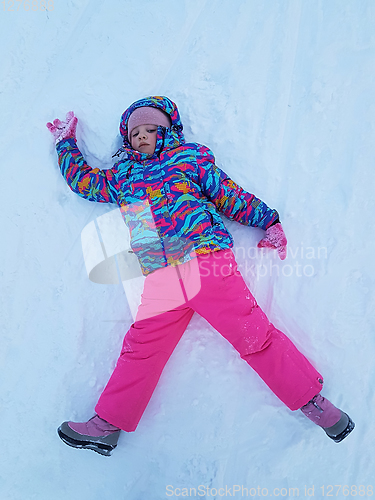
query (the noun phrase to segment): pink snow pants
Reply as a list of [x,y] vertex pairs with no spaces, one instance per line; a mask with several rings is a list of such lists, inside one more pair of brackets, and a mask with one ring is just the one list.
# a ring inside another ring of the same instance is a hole
[[280,400],[292,410],[298,410],[322,390],[323,378],[305,357],[284,334],[273,326],[259,307],[238,270],[233,252],[229,249],[199,256],[186,263],[157,270],[146,277],[141,301],[136,318],[125,337],[121,353],[114,371],[97,404],[95,410],[101,418],[126,431],[135,430],[153,393],[165,365],[195,312],[199,313],[223,336],[228,340],[241,356],[258,374]]

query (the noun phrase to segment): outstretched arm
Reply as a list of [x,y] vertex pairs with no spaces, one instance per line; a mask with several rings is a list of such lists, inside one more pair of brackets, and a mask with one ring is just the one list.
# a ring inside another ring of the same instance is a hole
[[56,119],[51,123],[47,123],[47,127],[55,138],[59,165],[62,174],[72,191],[86,199],[93,201],[105,203],[117,203],[117,194],[115,174],[112,169],[107,170],[93,169],[87,164],[76,143],[76,133],[77,119],[72,112],[68,112],[65,121]]
[[265,237],[259,242],[258,247],[264,247],[277,249],[279,255],[282,260],[286,258],[286,249],[287,241],[279,220],[279,216],[277,211],[268,207],[263,201],[243,189],[228,176],[225,172],[215,165],[215,159],[211,151],[204,146],[200,146],[197,157],[198,175],[204,194],[216,205],[217,209],[229,218],[245,225],[258,227],[266,231]]

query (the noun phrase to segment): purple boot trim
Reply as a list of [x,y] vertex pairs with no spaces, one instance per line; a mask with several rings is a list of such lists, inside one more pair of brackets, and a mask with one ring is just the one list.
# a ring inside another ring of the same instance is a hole
[[68,426],[73,430],[78,433],[82,435],[96,437],[103,436],[107,436],[115,432],[121,430],[106,421],[102,419],[97,415],[96,415],[87,422],[80,423],[76,422],[68,422]]
[[341,416],[341,410],[334,406],[329,400],[318,394],[311,401],[301,408],[301,410],[304,414],[308,418],[316,424],[324,428],[328,428],[333,426],[340,420]]

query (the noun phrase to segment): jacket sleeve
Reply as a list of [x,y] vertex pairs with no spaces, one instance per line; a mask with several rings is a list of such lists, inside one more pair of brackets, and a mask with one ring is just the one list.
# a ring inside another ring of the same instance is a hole
[[113,169],[101,170],[98,168],[92,168],[87,164],[74,139],[70,138],[59,142],[56,146],[58,157],[58,161],[61,172],[71,190],[82,197],[90,201],[105,203],[117,203],[117,194],[115,173]]
[[198,149],[197,162],[199,182],[206,197],[213,202],[218,210],[230,219],[245,225],[261,228],[265,230],[277,221],[279,216],[277,211],[268,207],[263,201],[243,189],[231,179],[225,172],[215,165],[215,159],[212,152],[204,146],[200,145]]

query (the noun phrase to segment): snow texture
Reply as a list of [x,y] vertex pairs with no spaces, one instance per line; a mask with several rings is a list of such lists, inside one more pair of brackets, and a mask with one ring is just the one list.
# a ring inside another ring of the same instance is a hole
[[[234,484],[248,489],[248,497],[280,496],[293,499],[297,487],[300,497],[323,497],[321,486],[336,485],[373,485],[375,430],[373,423],[375,371],[374,316],[374,250],[375,2],[371,0],[153,0],[136,1],[54,0],[54,10],[25,10],[28,2],[1,2],[0,128],[2,187],[0,406],[1,433],[0,492],[1,500],[155,500],[185,496],[204,498],[246,497],[246,491],[233,491]],[[274,324],[285,331],[325,376],[324,395],[351,415],[357,427],[340,445],[332,442],[300,412],[291,412],[281,403],[229,345],[203,318],[195,315],[170,360],[136,432],[121,435],[118,447],[110,458],[65,446],[55,432],[62,420],[87,420],[116,362],[123,336],[133,320],[122,285],[98,285],[88,279],[80,243],[83,227],[116,207],[82,200],[68,189],[58,170],[53,139],[45,124],[73,109],[79,120],[76,137],[90,165],[107,169],[120,142],[118,127],[121,114],[136,99],[155,94],[169,96],[179,106],[187,140],[203,143],[213,150],[218,163],[235,181],[279,211],[289,245],[288,258],[281,263],[271,250],[264,257],[253,249],[265,232],[230,222],[226,225],[235,237],[235,252],[247,283]]]

